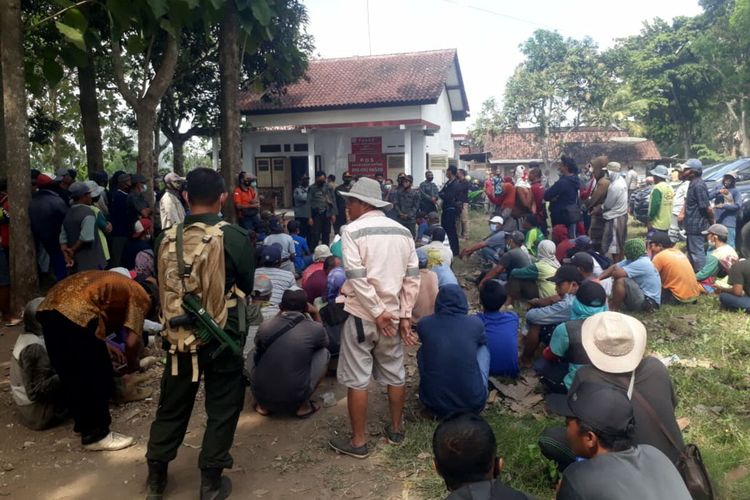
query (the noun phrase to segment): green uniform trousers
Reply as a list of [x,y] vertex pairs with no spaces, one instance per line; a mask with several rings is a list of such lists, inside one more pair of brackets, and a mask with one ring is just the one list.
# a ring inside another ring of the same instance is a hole
[[[230,452],[239,416],[243,407],[246,384],[242,373],[243,359],[226,349],[214,359],[210,358],[218,344],[212,343],[202,346],[198,351],[198,363],[200,375],[205,381],[205,409],[208,417],[199,459],[199,468],[232,468],[233,462]],[[186,432],[200,382],[192,382],[192,361],[190,353],[178,353],[178,375],[172,376],[172,355],[167,354],[167,362],[161,382],[161,392],[156,417],[151,427],[146,459],[169,462],[175,458]]]

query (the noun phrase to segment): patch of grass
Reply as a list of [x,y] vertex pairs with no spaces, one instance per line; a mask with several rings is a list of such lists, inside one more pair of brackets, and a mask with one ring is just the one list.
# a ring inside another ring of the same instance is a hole
[[[682,360],[691,359],[710,362],[710,367],[691,367],[672,365],[669,369],[678,399],[677,416],[689,418],[689,424],[684,433],[685,440],[699,446],[719,497],[723,499],[747,498],[750,490],[750,474],[730,474],[731,480],[727,480],[727,474],[750,466],[750,336],[750,315],[720,311],[715,296],[703,296],[696,305],[666,306],[651,315],[636,315],[646,325],[649,337],[648,349],[651,354],[663,357],[675,354]],[[536,444],[538,436],[546,426],[560,425],[561,421],[543,418],[523,417],[505,411],[499,402],[482,413],[494,429],[498,442],[498,453],[504,457],[506,466],[501,479],[512,486],[543,498],[552,498],[555,469],[541,455]],[[386,462],[397,469],[409,488],[422,498],[444,498],[446,493],[443,483],[432,467],[431,438],[436,422],[418,421],[409,424],[407,441],[403,447],[386,449]],[[475,243],[487,235],[487,216],[472,211],[471,241]],[[645,237],[645,226],[630,222],[629,237]],[[453,266],[457,273],[472,271],[471,262],[456,259]],[[470,300],[474,294],[467,290]]]

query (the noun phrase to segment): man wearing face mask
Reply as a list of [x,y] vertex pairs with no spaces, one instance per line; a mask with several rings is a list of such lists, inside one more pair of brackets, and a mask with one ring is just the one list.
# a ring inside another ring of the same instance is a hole
[[255,177],[246,172],[242,171],[239,175],[238,180],[238,186],[234,191],[233,196],[234,206],[236,211],[238,224],[245,230],[258,232],[261,225],[259,214],[260,199],[257,193]]
[[428,170],[425,175],[425,180],[419,185],[420,203],[420,212],[422,215],[437,211],[437,203],[439,191],[438,187],[434,182],[434,176],[433,172]]
[[322,171],[317,171],[315,178],[315,184],[309,188],[307,204],[310,210],[310,217],[307,222],[310,227],[310,238],[308,241],[310,248],[316,247],[320,241],[327,246],[330,241],[331,224],[336,224],[336,219],[337,209],[335,192],[326,182],[326,173]]
[[714,207],[716,222],[727,227],[728,231],[728,236],[727,243],[735,249],[737,215],[741,206],[741,196],[739,190],[736,189],[736,172],[732,172],[724,175],[722,181],[722,185],[714,195]]
[[128,219],[131,224],[130,231],[137,220],[143,217],[151,217],[151,207],[146,195],[147,189],[147,178],[140,174],[134,174],[131,178],[132,186],[128,194],[128,198],[127,202],[128,208]]
[[346,172],[342,175],[343,182],[335,188],[337,211],[336,220],[334,224],[334,230],[335,234],[340,234],[340,228],[347,223],[348,220],[346,212],[346,205],[344,197],[342,197],[340,193],[347,192],[351,189],[352,181],[352,173]]
[[407,175],[402,178],[400,188],[396,193],[394,205],[397,217],[397,221],[405,227],[411,232],[414,238],[416,235],[416,218],[419,208],[420,196],[417,191],[412,190],[413,176]]
[[310,217],[309,205],[307,204],[310,178],[305,174],[300,178],[298,186],[294,189],[293,196],[294,215],[295,219],[298,223],[299,231],[299,235],[307,241],[309,238],[309,230],[308,221]]
[[706,235],[709,251],[705,258],[705,263],[702,267],[696,274],[696,278],[699,282],[707,280],[725,278],[730,268],[739,258],[735,250],[727,243],[728,237],[728,231],[727,227],[721,224],[713,224],[703,233]]

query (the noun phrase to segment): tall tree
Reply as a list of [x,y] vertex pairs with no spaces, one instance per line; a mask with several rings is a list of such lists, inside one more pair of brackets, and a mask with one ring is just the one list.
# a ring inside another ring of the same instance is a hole
[[89,173],[104,170],[104,159],[102,134],[99,116],[99,105],[97,95],[96,70],[96,61],[92,48],[87,46],[85,64],[78,65],[77,69],[81,123],[85,142],[87,165]]
[[550,135],[553,130],[565,125],[569,126],[571,130],[586,123],[597,124],[601,121],[601,110],[607,97],[613,92],[613,78],[606,65],[602,64],[596,45],[589,37],[579,40],[563,37],[558,33],[545,30],[538,30],[519,47],[526,58],[516,69],[505,88],[503,114],[501,122],[511,127],[530,125],[537,128],[537,144],[544,162],[549,165]]
[[37,288],[37,275],[36,254],[31,235],[28,209],[31,193],[30,176],[29,147],[26,119],[26,96],[23,61],[21,8],[20,0],[0,0],[0,64],[2,68],[2,91],[6,153],[8,158],[13,158],[13,168],[8,169],[9,205],[12,220],[10,226],[10,267],[13,305],[18,309],[35,295]]
[[[221,150],[220,154],[221,170],[227,187],[234,186],[241,168],[240,114],[238,104],[240,77],[240,24],[239,15],[235,1],[229,0],[226,4],[223,18],[220,26],[219,51],[220,90],[219,94]],[[232,221],[235,217],[235,212],[233,208],[232,197],[229,197],[229,202],[225,212]]]

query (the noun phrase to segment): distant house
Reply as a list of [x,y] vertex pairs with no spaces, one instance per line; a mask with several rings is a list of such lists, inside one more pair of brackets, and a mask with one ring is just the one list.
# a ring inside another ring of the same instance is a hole
[[311,176],[319,168],[339,179],[346,170],[355,175],[373,176],[378,173],[395,178],[399,171],[414,175],[415,183],[422,182],[426,168],[435,169],[438,180],[455,156],[451,122],[465,120],[469,110],[456,49],[319,60],[311,60],[305,78],[290,86],[278,100],[271,101],[252,91],[241,94],[240,107],[243,116],[243,169],[257,174],[262,193],[277,199],[277,204],[291,205],[292,190],[304,173]]
[[[662,159],[655,143],[651,140],[629,137],[626,131],[614,128],[582,127],[574,129],[557,129],[550,134],[547,141],[547,156],[552,163],[564,153],[573,156],[579,165],[584,165],[592,158],[606,153],[612,161],[617,161],[624,165],[631,164],[640,169]],[[524,128],[486,136],[481,147],[466,147],[461,150],[460,158],[465,161],[486,162],[488,167],[509,174],[519,164],[527,165],[532,162],[544,163],[544,152],[536,128]],[[548,173],[554,178],[554,168]]]

